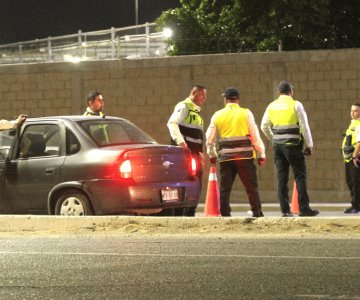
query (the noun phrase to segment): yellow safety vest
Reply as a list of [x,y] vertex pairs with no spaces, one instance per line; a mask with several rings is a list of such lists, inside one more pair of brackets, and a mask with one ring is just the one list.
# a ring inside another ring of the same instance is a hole
[[352,120],[347,130],[346,131],[342,144],[342,154],[345,162],[350,162],[352,159],[352,155],[354,151],[355,147],[354,146],[356,143],[356,139],[355,132],[357,127],[360,126],[360,120]]
[[223,109],[215,113],[214,120],[214,124],[216,127],[217,133],[219,137],[218,144],[219,148],[218,155],[219,162],[242,159],[255,159],[255,152],[250,139],[248,127],[248,122],[247,118],[248,114],[248,109],[242,108],[236,103],[227,103]]
[[289,96],[282,95],[277,99],[272,102],[269,106],[268,111],[271,123],[272,123],[273,141],[274,144],[292,144],[297,145],[300,143],[301,137],[298,121],[296,114],[295,107],[296,100]]
[[[176,105],[175,109],[176,111],[176,107],[185,104],[188,110],[188,113],[185,119],[179,124],[179,128],[182,135],[188,146],[191,151],[196,153],[203,152],[203,120],[199,113],[196,109],[195,105],[189,97]],[[172,145],[176,145],[175,141],[171,140]]]

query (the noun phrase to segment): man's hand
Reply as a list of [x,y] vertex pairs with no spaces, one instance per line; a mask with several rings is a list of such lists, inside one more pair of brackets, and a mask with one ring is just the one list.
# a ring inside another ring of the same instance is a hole
[[199,161],[201,169],[203,169],[205,165],[205,158],[204,154],[200,152],[199,155]]
[[210,159],[210,163],[211,165],[215,165],[217,161],[217,157],[211,157]]
[[259,158],[258,160],[258,164],[261,168],[261,166],[265,165],[266,161],[266,158]]
[[358,157],[354,158],[353,156],[353,163],[358,169],[360,164],[360,159]]
[[186,142],[183,142],[179,144],[179,146],[185,149],[188,149],[188,144],[187,146]]
[[21,126],[25,121],[27,117],[27,115],[21,114],[17,117],[16,121],[15,121],[18,126]]
[[303,152],[305,156],[311,156],[312,154],[312,148],[308,147],[307,146],[304,150],[304,152]]

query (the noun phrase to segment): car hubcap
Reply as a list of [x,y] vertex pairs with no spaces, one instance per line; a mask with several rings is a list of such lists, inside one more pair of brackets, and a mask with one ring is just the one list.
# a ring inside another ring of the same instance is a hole
[[85,214],[85,210],[80,200],[75,197],[69,197],[62,203],[60,211],[60,215],[67,216],[84,216]]

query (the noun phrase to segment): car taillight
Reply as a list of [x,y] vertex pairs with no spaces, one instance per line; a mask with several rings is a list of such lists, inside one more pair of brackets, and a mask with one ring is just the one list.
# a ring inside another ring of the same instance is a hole
[[197,159],[196,159],[192,156],[191,155],[190,166],[190,173],[192,176],[196,176],[197,175],[198,167],[198,163]]
[[119,167],[120,173],[121,178],[132,178],[132,169],[130,160],[126,160],[122,162]]

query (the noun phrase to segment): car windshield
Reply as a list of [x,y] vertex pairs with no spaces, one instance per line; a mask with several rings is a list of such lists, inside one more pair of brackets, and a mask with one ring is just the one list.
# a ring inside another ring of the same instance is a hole
[[125,120],[111,120],[102,119],[98,120],[84,121],[80,122],[81,126],[87,133],[99,146],[103,146],[125,144],[130,144],[157,143],[154,139],[135,125]]

